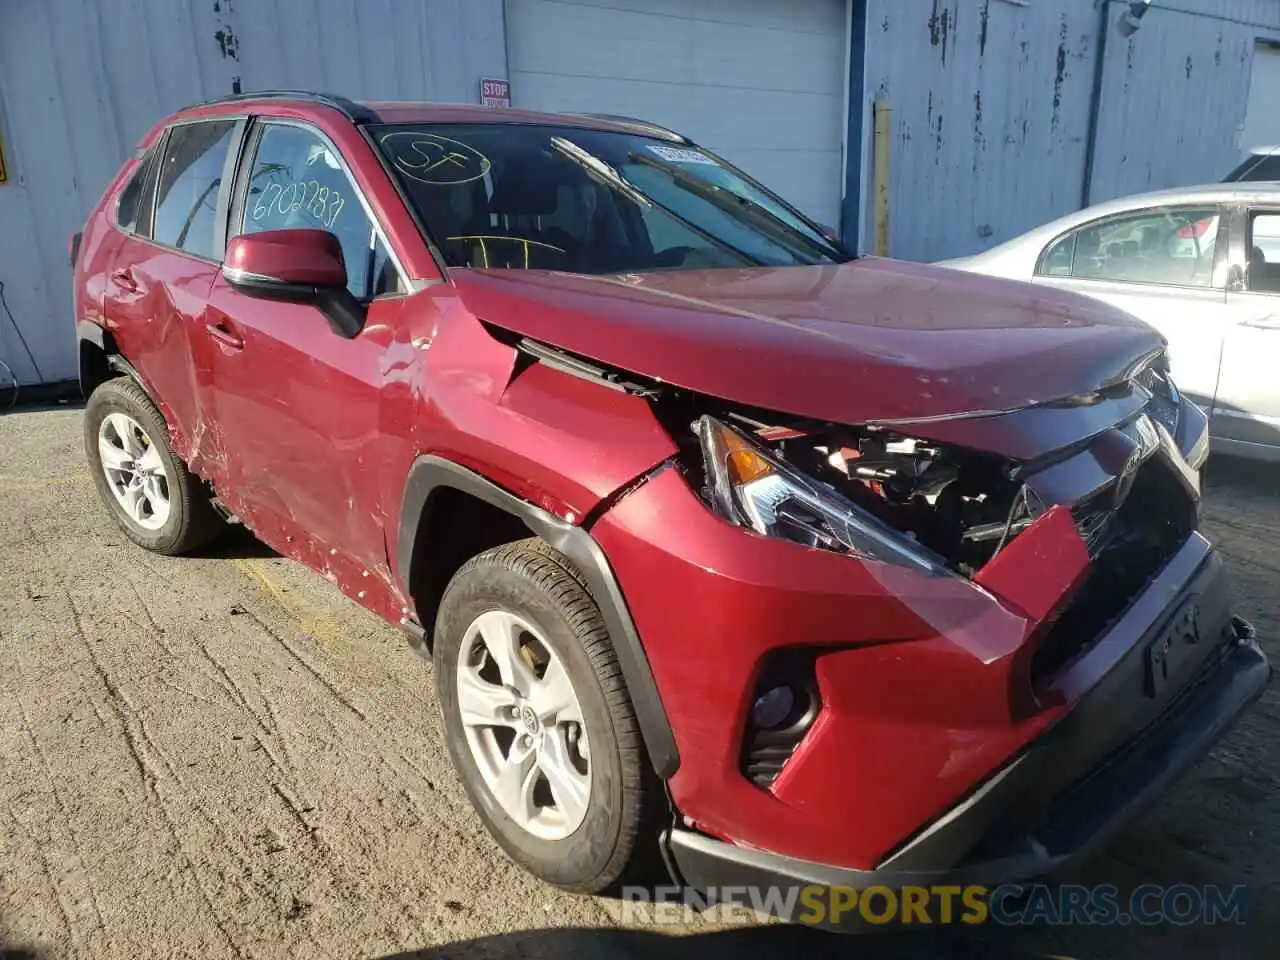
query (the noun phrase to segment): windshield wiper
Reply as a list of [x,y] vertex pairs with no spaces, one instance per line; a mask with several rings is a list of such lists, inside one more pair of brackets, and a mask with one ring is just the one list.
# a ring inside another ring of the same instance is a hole
[[786,247],[789,241],[798,242],[823,259],[838,261],[844,259],[839,250],[826,241],[808,237],[765,206],[749,198],[717,186],[684,170],[677,165],[633,150],[628,156],[629,160],[665,172],[679,184],[732,217],[746,219]]
[[711,244],[751,265],[758,266],[765,265],[760,260],[718,238],[689,221],[663,204],[646,194],[621,175],[612,165],[564,138],[552,137],[550,141],[552,147],[569,159],[581,166],[593,179],[617,190],[641,206],[657,208],[676,221]]

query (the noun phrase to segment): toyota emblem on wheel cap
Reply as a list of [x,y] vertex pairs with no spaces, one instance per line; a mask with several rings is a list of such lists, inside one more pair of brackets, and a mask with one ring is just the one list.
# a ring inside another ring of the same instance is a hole
[[532,735],[537,733],[539,729],[539,725],[537,715],[531,707],[525,706],[521,714],[523,722],[528,732]]

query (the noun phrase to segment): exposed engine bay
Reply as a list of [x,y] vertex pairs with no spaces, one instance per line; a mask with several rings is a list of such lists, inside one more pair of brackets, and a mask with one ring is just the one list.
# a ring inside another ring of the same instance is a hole
[[1038,514],[1024,484],[1009,478],[1007,466],[1000,458],[875,429],[825,425],[814,433],[753,423],[739,416],[730,416],[756,440],[799,472],[828,486],[899,533],[946,560],[952,567],[969,576],[983,566]]
[[888,425],[829,423],[735,404],[603,366],[523,338],[517,344],[528,359],[645,399],[680,451],[678,462],[695,491],[724,519],[765,535],[792,540],[812,547],[972,577],[1053,505],[1067,505],[1091,557],[1105,552],[1126,558],[1122,566],[1149,573],[1147,558],[1161,559],[1194,528],[1197,493],[1182,489],[1196,482],[1176,475],[1184,468],[1193,475],[1198,464],[1138,470],[1177,429],[1181,399],[1168,379],[1164,356],[1152,357],[1126,380],[1095,394],[1046,405],[1074,418],[1080,409],[1120,398],[1121,420],[1099,420],[1096,434],[1087,433],[1043,462],[1029,464],[994,453],[928,439]]

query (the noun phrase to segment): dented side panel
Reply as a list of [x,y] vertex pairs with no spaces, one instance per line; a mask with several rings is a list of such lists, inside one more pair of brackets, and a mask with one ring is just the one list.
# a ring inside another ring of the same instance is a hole
[[[390,586],[378,481],[385,468],[385,439],[380,426],[385,356],[400,309],[397,301],[374,301],[361,334],[349,340],[336,336],[313,306],[255,300],[236,292],[219,276],[213,284],[205,323],[227,324],[244,340],[241,349],[211,338],[213,408],[205,434],[220,463],[211,471],[220,496],[248,527],[275,549],[306,562],[359,601],[369,605]],[[396,604],[381,600],[389,615]]]
[[443,311],[439,328],[421,365],[407,373],[417,413],[411,421],[417,452],[435,454],[478,469],[493,481],[543,509],[575,523],[617,489],[675,453],[675,444],[655,419],[646,401],[537,365],[518,367],[515,349],[497,342],[471,315],[451,304]]
[[[515,348],[497,340],[460,303],[450,287],[438,284],[407,299],[385,354],[380,412],[384,446],[384,472],[379,496],[388,532],[417,521],[400,515],[406,480],[416,457],[433,454],[472,469],[524,500],[571,523],[580,523],[611,495],[675,453],[675,446],[645,401],[520,359]],[[409,571],[396,569],[396,579],[403,597]]]
[[[123,355],[133,366],[159,404],[168,425],[175,453],[188,460],[199,474],[205,471],[200,462],[207,450],[205,434],[211,418],[211,343],[202,330],[206,301],[219,267],[212,263],[176,254],[148,241],[124,236],[106,283],[105,321]],[[122,286],[115,272],[128,268],[128,287]]]

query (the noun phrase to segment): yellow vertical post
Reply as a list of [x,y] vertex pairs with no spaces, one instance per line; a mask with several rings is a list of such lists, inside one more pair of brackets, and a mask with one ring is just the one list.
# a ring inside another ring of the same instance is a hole
[[892,125],[892,106],[886,101],[877,101],[874,106],[874,249],[877,256],[887,256],[889,252],[890,236],[890,197],[889,193]]

